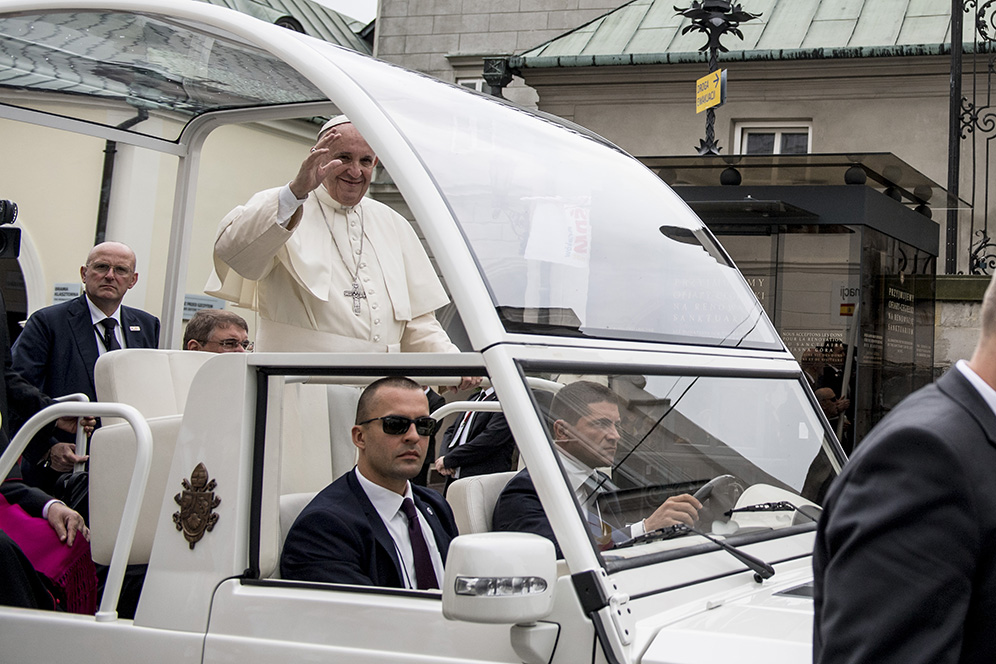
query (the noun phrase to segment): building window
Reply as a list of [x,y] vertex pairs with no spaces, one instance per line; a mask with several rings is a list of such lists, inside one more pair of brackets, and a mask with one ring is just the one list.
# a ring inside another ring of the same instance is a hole
[[456,81],[457,84],[464,87],[469,88],[478,92],[486,92],[487,88],[485,80],[482,78],[458,78]]
[[811,132],[811,123],[792,124],[768,122],[751,122],[737,124],[735,140],[740,154],[806,154],[810,152]]

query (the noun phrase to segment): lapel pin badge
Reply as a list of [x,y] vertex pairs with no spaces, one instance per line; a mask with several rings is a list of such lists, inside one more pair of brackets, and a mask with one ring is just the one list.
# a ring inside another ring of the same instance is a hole
[[130,327],[129,325],[129,330],[133,332],[137,332],[141,330],[140,326],[136,325],[131,325]]

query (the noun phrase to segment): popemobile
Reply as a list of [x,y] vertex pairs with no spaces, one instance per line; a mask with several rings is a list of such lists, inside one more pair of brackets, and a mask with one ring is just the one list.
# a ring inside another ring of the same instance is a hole
[[[414,218],[453,302],[440,318],[464,352],[447,354],[202,353],[134,349],[105,354],[97,365],[98,403],[58,403],[29,421],[0,460],[5,475],[34,431],[56,416],[94,414],[105,420],[90,442],[90,502],[93,557],[111,570],[96,616],[0,607],[0,661],[49,663],[476,662],[578,663],[809,662],[813,613],[811,557],[821,497],[845,458],[800,369],[734,264],[698,218],[658,177],[620,149],[579,126],[421,75],[224,8],[186,0],[3,0],[0,4],[0,116],[177,156],[178,164],[162,321],[180,321],[201,148],[212,131],[225,125],[346,114],[377,153]],[[358,389],[384,375],[403,375],[429,386],[458,386],[462,376],[481,376],[499,400],[470,402],[460,395],[432,415],[439,420],[468,409],[503,410],[563,555],[540,535],[490,531],[495,499],[513,472],[458,479],[446,493],[461,531],[449,551],[441,592],[283,580],[278,572],[286,530],[315,493],[353,465],[350,437]],[[671,495],[695,494],[704,505],[694,526],[664,528],[608,547],[591,535],[549,431],[546,408],[559,389],[582,378],[609,387],[619,404],[621,421],[615,459],[603,469],[611,477],[612,499],[630,522],[646,516]],[[78,110],[96,102],[158,118],[162,136],[114,126]],[[148,565],[134,620],[119,617],[116,609],[126,565]],[[179,322],[167,325],[163,347],[176,347]]]

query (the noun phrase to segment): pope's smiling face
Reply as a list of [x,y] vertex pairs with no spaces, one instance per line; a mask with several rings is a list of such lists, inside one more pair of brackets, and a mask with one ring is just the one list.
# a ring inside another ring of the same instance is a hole
[[342,165],[335,168],[324,181],[324,185],[332,198],[344,206],[352,206],[358,204],[369,188],[373,170],[377,163],[376,155],[351,122],[335,127],[340,136],[330,147],[331,157],[341,161]]

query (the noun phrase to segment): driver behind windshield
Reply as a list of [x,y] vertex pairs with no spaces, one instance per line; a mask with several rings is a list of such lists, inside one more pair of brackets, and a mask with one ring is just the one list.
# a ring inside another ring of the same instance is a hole
[[[577,381],[562,388],[554,398],[550,409],[551,433],[564,468],[592,535],[602,550],[651,531],[681,523],[692,527],[702,506],[697,499],[688,494],[670,497],[650,515],[635,523],[625,523],[619,516],[620,511],[610,495],[619,489],[601,468],[611,468],[620,438],[619,428],[621,421],[617,396],[612,390],[598,383],[587,381]],[[511,479],[499,496],[493,515],[493,530],[535,533],[550,539],[557,548],[557,558],[563,557],[527,470],[523,470]]]

